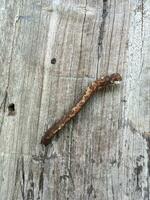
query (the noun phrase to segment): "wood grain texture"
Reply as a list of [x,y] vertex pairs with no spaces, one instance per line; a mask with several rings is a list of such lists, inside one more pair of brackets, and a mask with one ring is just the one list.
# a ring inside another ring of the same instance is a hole
[[[149,55],[150,47],[150,14],[150,0],[144,0],[68,0],[44,0],[40,1],[26,0],[1,0],[0,5],[0,199],[5,200],[90,200],[150,200],[150,122],[149,118],[150,114],[150,59]],[[102,75],[114,73],[115,71],[123,75],[123,83],[116,89],[111,88],[95,95],[87,104],[79,115],[67,125],[60,136],[54,139],[50,145],[45,148],[41,146],[40,141],[44,131],[69,110],[91,82]],[[13,115],[9,115],[8,107],[11,103],[15,103],[15,111]],[[56,58],[56,64],[51,63],[52,58]]]

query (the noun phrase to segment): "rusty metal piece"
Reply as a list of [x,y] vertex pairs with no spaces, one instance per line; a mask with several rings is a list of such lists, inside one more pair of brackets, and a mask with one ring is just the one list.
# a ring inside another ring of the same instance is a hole
[[45,145],[46,147],[50,142],[51,140],[65,125],[79,113],[82,108],[94,93],[100,89],[104,88],[110,85],[118,84],[122,79],[121,75],[117,73],[115,73],[109,76],[105,76],[100,78],[100,79],[93,82],[91,84],[86,90],[81,98],[75,106],[66,114],[58,121],[51,126],[45,133],[41,140],[41,144]]

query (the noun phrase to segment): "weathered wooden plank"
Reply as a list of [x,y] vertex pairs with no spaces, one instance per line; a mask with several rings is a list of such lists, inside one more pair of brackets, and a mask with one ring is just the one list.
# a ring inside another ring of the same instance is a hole
[[[3,200],[38,199],[67,200],[89,199],[108,200],[137,200],[148,200],[150,195],[149,188],[150,159],[149,120],[150,113],[149,106],[150,98],[149,67],[150,61],[149,54],[150,44],[149,40],[150,32],[149,26],[150,20],[150,1],[136,0],[129,1],[113,0],[102,0],[96,1],[90,0],[78,1],[58,0],[28,1],[2,0],[0,5],[0,109],[0,195]],[[41,137],[46,129],[50,126],[66,112],[80,96],[89,83],[104,74],[118,72],[123,75],[123,83],[116,88],[110,88],[106,91],[99,92],[91,99],[75,119],[62,130],[59,137],[54,138],[51,144],[45,149],[40,144]],[[9,115],[8,107],[10,103],[15,103],[15,114]]]

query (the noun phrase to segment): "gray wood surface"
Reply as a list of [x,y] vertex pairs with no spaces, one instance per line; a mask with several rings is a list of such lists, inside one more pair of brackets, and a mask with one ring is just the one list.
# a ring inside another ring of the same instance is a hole
[[[150,200],[150,84],[150,0],[17,0],[0,0],[0,7],[0,200],[125,200]],[[123,77],[123,81],[118,87],[97,93],[87,104],[75,119],[62,130],[59,136],[54,138],[51,143],[46,149],[39,144],[45,130],[49,127],[67,111],[69,110],[84,91],[87,85],[104,74],[109,74],[118,71]],[[16,110],[12,112],[13,107],[7,109],[13,102]],[[52,59],[56,57],[56,63],[52,64]]]

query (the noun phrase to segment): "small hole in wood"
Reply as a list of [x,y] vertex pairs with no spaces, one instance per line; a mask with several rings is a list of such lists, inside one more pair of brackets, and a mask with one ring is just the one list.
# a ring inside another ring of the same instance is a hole
[[52,58],[51,60],[51,64],[55,64],[56,62],[56,58]]
[[8,105],[8,109],[9,113],[8,115],[14,115],[15,113],[15,105],[16,104],[12,103]]

